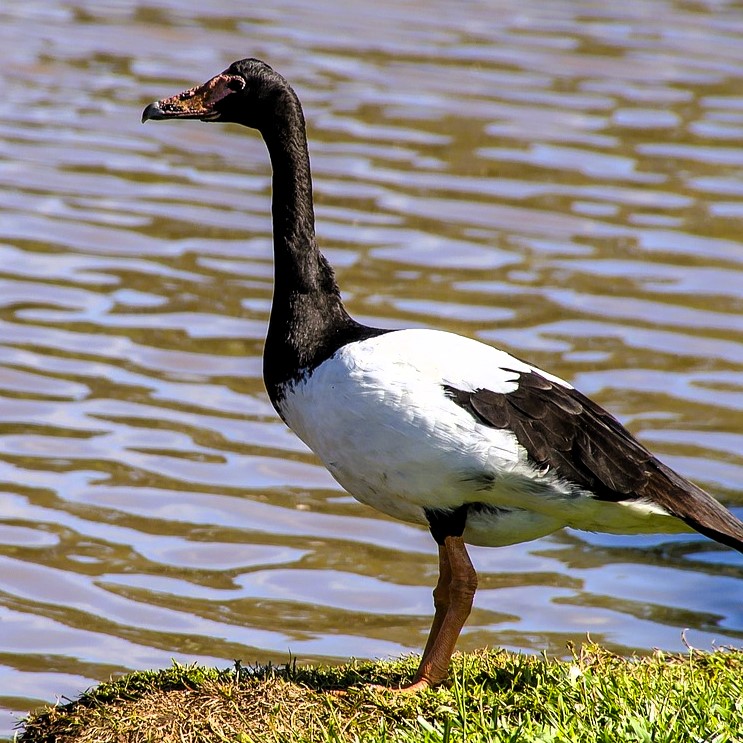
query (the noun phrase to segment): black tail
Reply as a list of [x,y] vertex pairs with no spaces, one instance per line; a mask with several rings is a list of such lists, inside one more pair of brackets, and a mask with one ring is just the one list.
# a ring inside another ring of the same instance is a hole
[[655,459],[649,463],[655,469],[646,487],[646,492],[653,501],[703,535],[743,553],[743,523],[709,494]]

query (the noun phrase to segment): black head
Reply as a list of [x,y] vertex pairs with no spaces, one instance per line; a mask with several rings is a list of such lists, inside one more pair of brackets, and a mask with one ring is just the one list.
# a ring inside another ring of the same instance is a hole
[[285,80],[267,64],[257,59],[249,58],[235,62],[228,68],[202,85],[187,90],[174,96],[151,103],[144,110],[141,121],[169,119],[195,119],[207,121],[233,122],[260,129],[267,111],[273,111],[281,95],[290,89]]

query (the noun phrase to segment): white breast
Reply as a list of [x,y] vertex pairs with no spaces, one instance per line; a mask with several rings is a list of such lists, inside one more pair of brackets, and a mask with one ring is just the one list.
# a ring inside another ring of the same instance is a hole
[[493,501],[493,478],[504,477],[512,487],[514,480],[534,481],[534,469],[526,463],[525,452],[511,432],[482,425],[445,395],[444,384],[468,391],[484,388],[505,394],[516,389],[519,374],[533,368],[506,353],[464,337],[432,330],[403,330],[344,346],[306,379],[289,387],[279,407],[290,428],[316,453],[340,484],[357,499],[403,520],[424,522],[423,508],[453,507],[477,499],[477,492],[489,489],[488,501]]

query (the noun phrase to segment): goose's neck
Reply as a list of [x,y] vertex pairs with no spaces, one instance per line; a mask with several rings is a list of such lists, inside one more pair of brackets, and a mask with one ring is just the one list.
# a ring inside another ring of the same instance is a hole
[[282,93],[280,112],[262,131],[270,156],[273,172],[272,204],[275,276],[274,294],[264,357],[264,379],[273,402],[282,394],[282,387],[288,382],[300,378],[306,369],[314,367],[336,338],[348,333],[350,327],[358,327],[345,311],[331,267],[319,251],[315,238],[311,175],[304,120],[300,104],[291,89]]
[[290,91],[285,91],[279,115],[270,124],[263,133],[271,161],[273,174],[272,193],[272,206],[276,288],[284,290],[313,291],[322,277],[320,256],[315,240],[313,199],[309,157],[307,146],[304,119],[299,103]]

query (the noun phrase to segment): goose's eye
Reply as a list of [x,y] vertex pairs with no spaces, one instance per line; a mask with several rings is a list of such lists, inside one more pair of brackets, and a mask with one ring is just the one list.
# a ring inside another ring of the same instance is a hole
[[233,92],[237,92],[245,88],[245,82],[241,78],[235,77],[230,79],[227,83],[226,87]]

